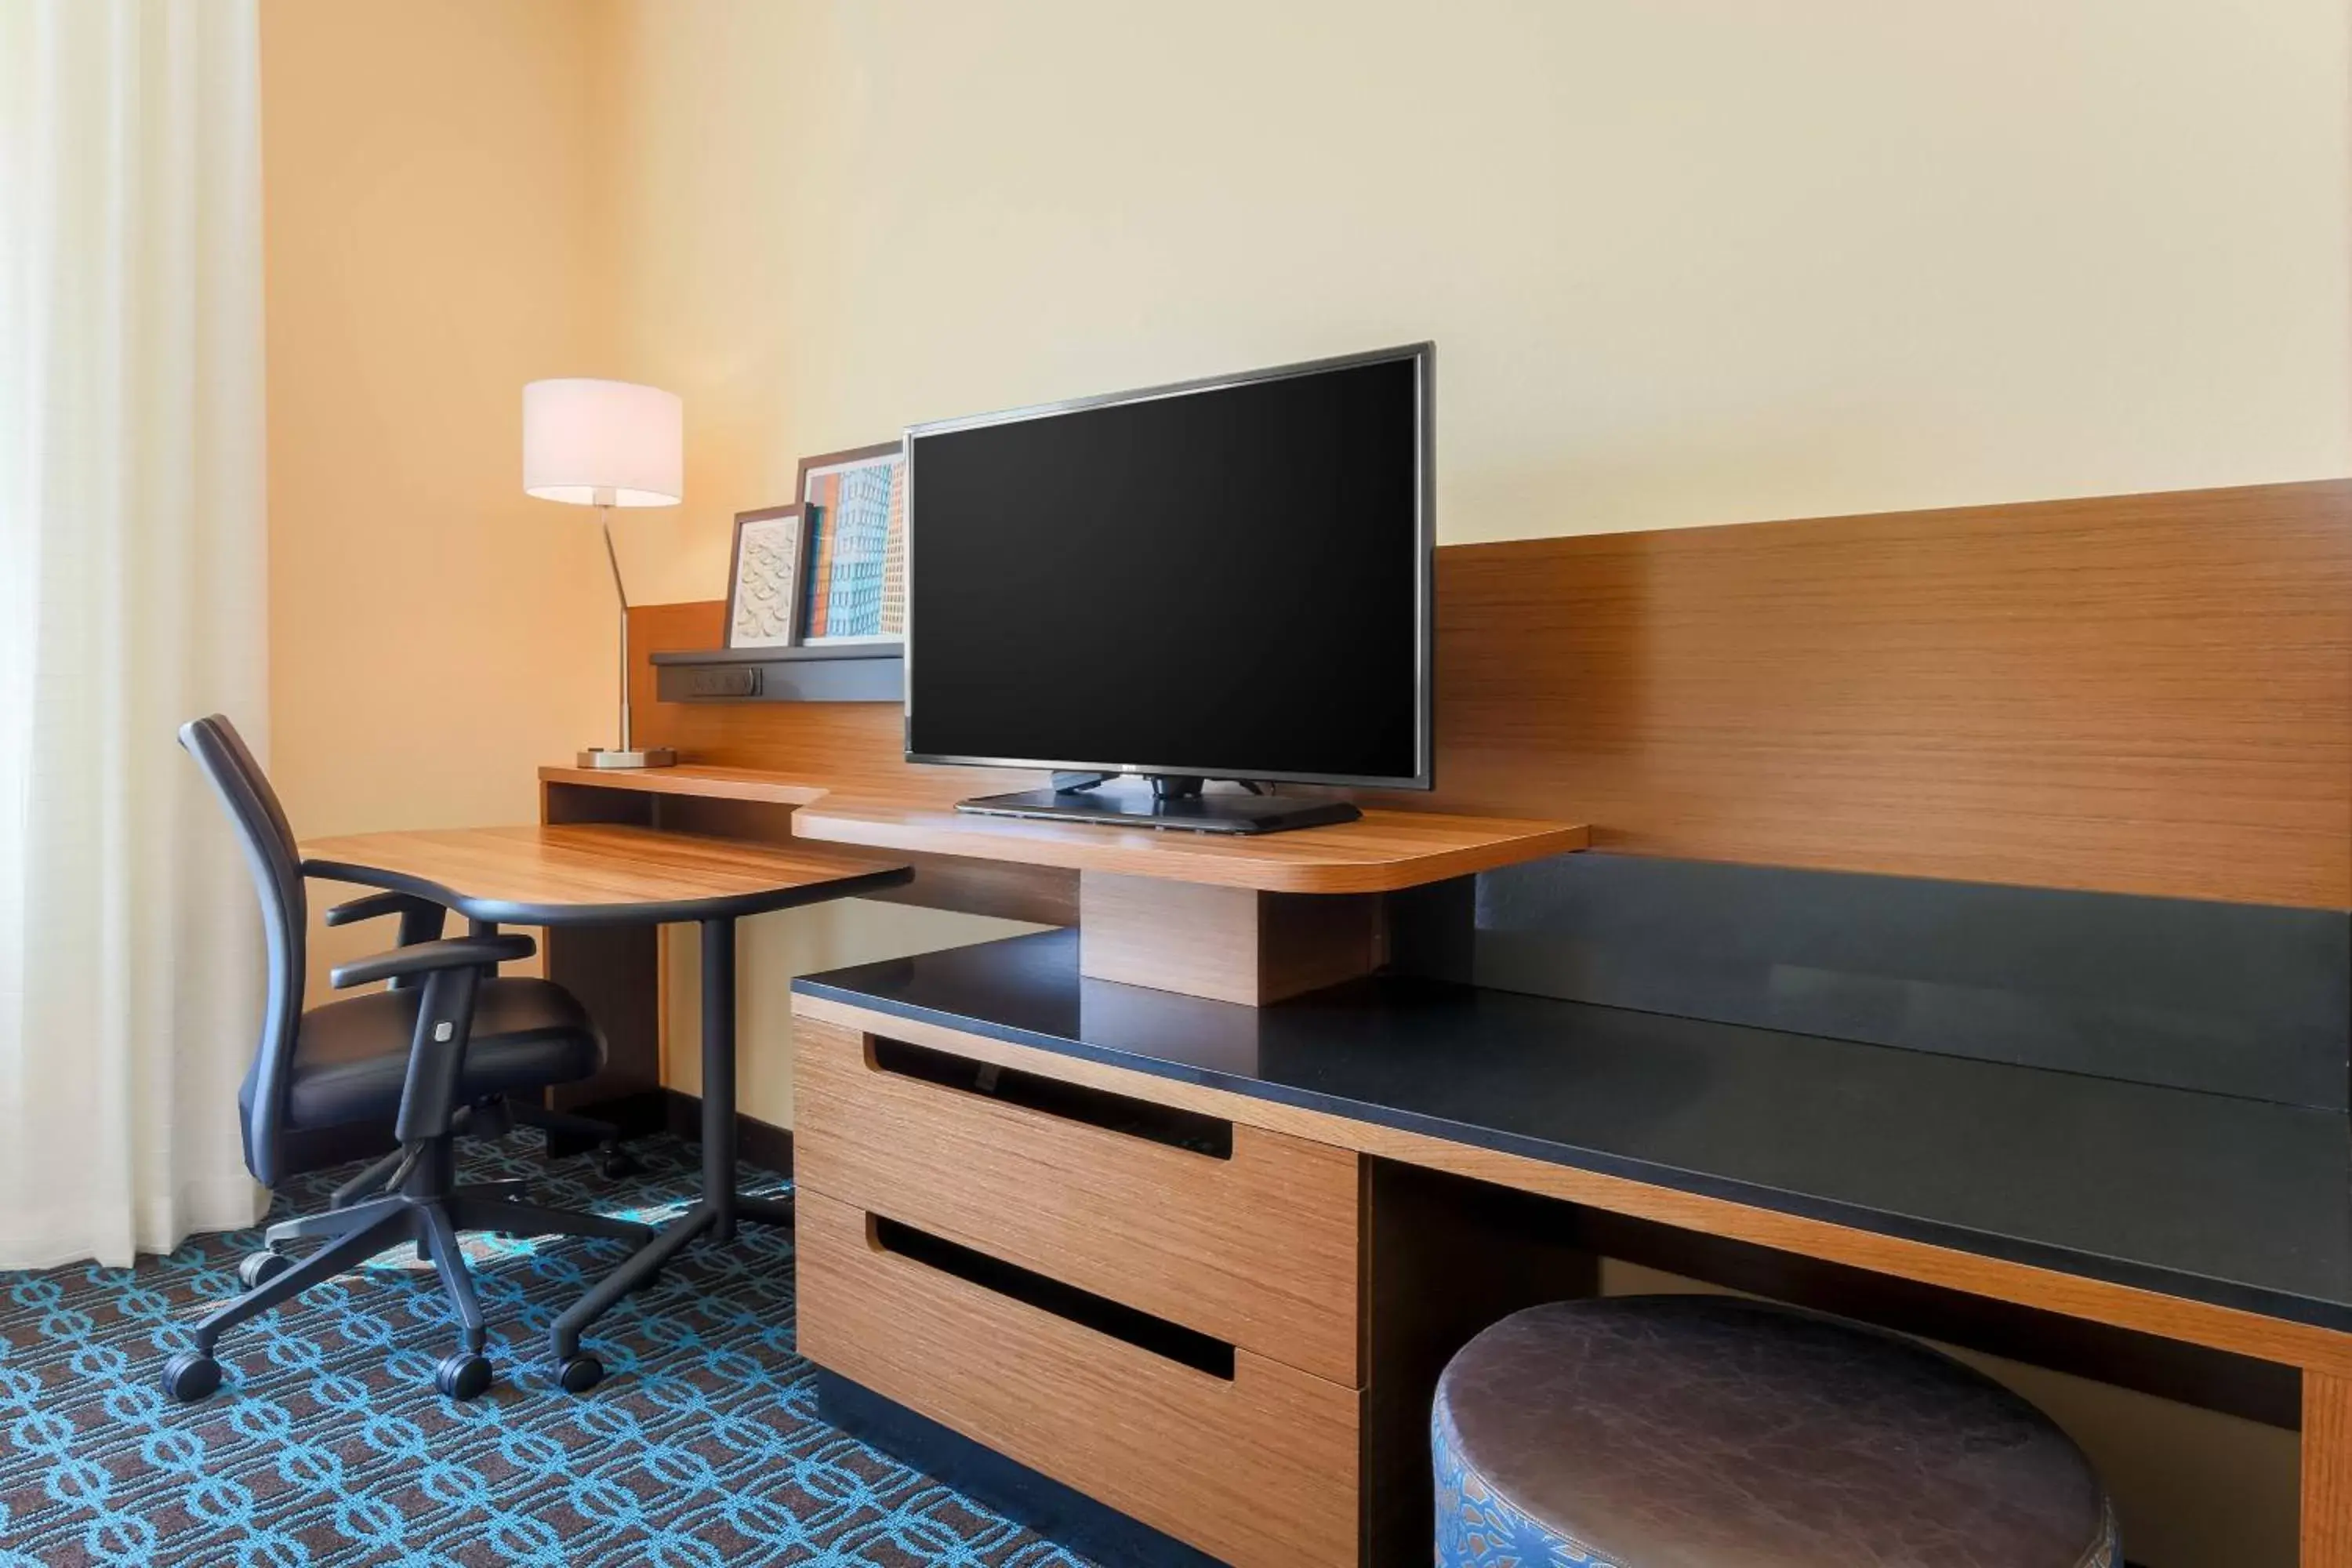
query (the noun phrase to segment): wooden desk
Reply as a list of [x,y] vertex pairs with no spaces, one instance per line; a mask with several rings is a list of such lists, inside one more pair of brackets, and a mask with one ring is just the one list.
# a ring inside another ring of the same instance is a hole
[[509,922],[551,928],[696,922],[702,931],[702,1197],[692,1210],[665,1228],[556,1321],[551,1340],[565,1387],[578,1393],[601,1380],[602,1366],[579,1350],[581,1331],[619,1299],[654,1276],[667,1259],[699,1234],[729,1241],[737,1218],[792,1224],[791,1205],[741,1196],[735,1189],[736,921],[741,917],[886,889],[909,880],[908,868],[847,860],[837,855],[623,826],[577,825],[390,832],[317,839],[300,846],[309,875],[423,896],[488,927]]
[[946,808],[827,798],[799,812],[795,831],[800,837],[857,846],[1046,866],[1152,880],[1289,894],[1339,895],[1397,891],[1545,856],[1584,849],[1588,830],[1573,824],[1373,808],[1354,822],[1263,836],[1213,834],[977,816]]
[[336,879],[419,894],[470,918],[492,923],[557,925],[626,922],[655,923],[746,916],[906,882],[910,871],[827,852],[623,826],[541,826],[389,832],[315,839],[301,845],[308,869]]
[[[1586,847],[1589,831],[1580,824],[1371,807],[1356,822],[1257,837],[1176,832],[976,816],[953,810],[953,796],[908,799],[903,788],[875,795],[853,777],[835,791],[809,777],[735,767],[685,766],[625,773],[553,767],[540,770],[547,811],[617,816],[635,809],[654,822],[675,811],[718,811],[740,828],[745,812],[766,813],[778,834],[911,858],[943,907],[1080,925],[1087,974],[1247,1005],[1262,1005],[1375,970],[1391,957],[1391,913],[1383,897]],[[1076,907],[1013,910],[995,907],[1005,877],[1034,889],[1037,879],[1076,876]]]
[[[1850,1026],[1886,1045],[1925,1044],[2139,1080],[2142,1089],[2189,1087],[2289,1103],[2264,1125],[2303,1130],[2220,1174],[2259,1173],[2346,1112],[2345,928],[2352,904],[2351,479],[1442,547],[1435,570],[1437,794],[1357,804],[1591,823],[1595,849],[1709,870],[1656,905],[1600,897],[1512,963],[1630,1008]],[[1263,1133],[1254,1173],[1318,1172],[1318,1147],[1371,1170],[1363,1247],[1375,1258],[1451,1245],[1465,1279],[1484,1271],[1454,1206],[1432,1200],[1420,1226],[1382,1222],[1386,1174],[1447,1170],[1571,1204],[1592,1249],[1643,1261],[1634,1244],[1708,1242],[1719,1282],[1795,1300],[1790,1270],[1835,1271],[1851,1314],[2191,1402],[2217,1386],[2207,1361],[2161,1387],[2160,1354],[2232,1357],[2222,1382],[2259,1389],[2246,1414],[2304,1431],[2303,1553],[2308,1568],[2352,1568],[2352,1396],[2326,1282],[2273,1274],[2269,1299],[2201,1295],[2193,1255],[2121,1247],[2156,1272],[2102,1273],[2096,1247],[2001,1254],[1966,1232],[1874,1229],[1797,1172],[1748,1168],[1748,1187],[1677,1185],[1725,1151],[1654,1139],[1640,1166],[1596,1138],[1580,1162],[1465,1142],[1437,1109],[1420,1125],[1300,1104],[1307,1079],[1259,1073],[1241,1037],[1300,1018],[1071,978],[1074,992],[1189,1020],[1167,1037],[1103,1048],[1086,1016],[1014,1039],[940,1019],[803,1033],[802,1063],[848,1060],[841,1041],[933,1028],[940,1049]],[[641,736],[697,763],[656,784],[547,773],[550,820],[619,819],[786,837],[798,812],[829,837],[869,844],[940,818],[955,799],[1045,781],[905,763],[899,704],[661,701],[647,663],[632,673]],[[1328,1444],[1348,1402],[1263,1366],[1226,1382],[1179,1364],[1110,1384],[1106,1406],[1146,1413],[1114,1433],[1160,1518],[1240,1520],[1240,1556],[1314,1562],[1313,1529],[1274,1542],[1228,1492],[1184,1492],[1170,1478],[1250,1488],[1247,1410],[1281,1416],[1264,1473],[1294,1478],[1307,1437]],[[1341,1389],[1375,1426],[1385,1407],[1380,1370],[1413,1363],[1386,1334],[1451,1298],[1366,1301],[1359,1324],[1370,1383],[1351,1388],[1325,1336],[1264,1337],[1265,1289],[1197,1298],[1176,1278],[1061,1250],[1023,1265],[1109,1295],[1154,1279],[1158,1313],[1228,1342]],[[940,821],[913,885],[880,896],[1063,925],[1116,926],[1125,900],[1080,900],[1080,879],[1132,876],[1135,868],[973,858],[964,825]],[[2220,941],[2114,944],[2074,907],[2044,910],[2004,958],[1960,936],[2010,910],[1976,896],[1997,888],[2145,898],[2136,921],[2200,924],[2221,908],[2309,918]],[[1095,1169],[1040,1167],[1018,1210],[1035,1221],[1127,1197],[1134,1231],[1158,1227],[1160,1265],[1201,1256],[1150,1183],[1109,1189]],[[1935,882],[1842,910],[1711,900],[1730,868]],[[856,1238],[856,1279],[898,1290],[913,1263],[853,1230],[803,1224],[805,1345],[825,1363],[825,1247]],[[1313,1206],[1257,1202],[1243,1170],[1189,1188],[1317,1232],[1297,1253],[1326,1267],[1345,1249],[1346,1195],[1317,1185]],[[724,639],[721,603],[635,609],[633,647],[708,649]],[[1785,1139],[1797,1155],[1884,1145],[1910,1155],[1896,1115]],[[824,1167],[824,1089],[803,1101],[804,1174],[839,1185],[888,1173]],[[563,976],[652,975],[652,952],[589,951],[564,938]],[[1068,1387],[1027,1435],[1092,1464]],[[2110,971],[2065,982],[2098,994],[2087,1013],[2041,984],[2068,953]],[[1193,956],[1225,931],[1214,909],[1145,958]],[[1609,1058],[1636,1080],[1679,1093],[1671,1051]],[[1298,1055],[1334,1071],[1378,1056],[1378,1032]],[[2006,1082],[1985,1063],[1918,1068],[1926,1104],[1944,1081]],[[1091,1354],[1066,1334],[1028,1338],[1034,1366]],[[2344,1245],[2345,1224],[2305,1209],[2313,1258]],[[1154,1442],[1186,1425],[1234,1437],[1177,1455]],[[1511,915],[1507,874],[1479,873],[1487,914]],[[915,1188],[942,1225],[971,1195]],[[904,1330],[870,1309],[861,1331],[887,1348]],[[1737,1131],[1744,1102],[1720,1095],[1712,1131]],[[2082,1165],[2077,1197],[2095,1194],[2117,1167]],[[1089,1131],[1070,1131],[1023,1153],[1092,1147]],[[2200,968],[2240,970],[2244,984],[2200,987]],[[1429,905],[1433,893],[1316,894]],[[1766,941],[1777,926],[1808,923],[1821,941]],[[1226,1283],[1255,1252],[1227,1235]],[[1850,942],[1867,904],[1885,940]],[[1149,1365],[1097,1344],[1094,1367]],[[1031,1247],[1040,1235],[988,1229],[985,1240]],[[1979,1184],[1988,1198],[2021,1171],[1996,1166]],[[1456,1059],[1453,1044],[1423,1041],[1433,1064]],[[1768,1074],[1744,1113],[1777,1100]],[[1002,1379],[966,1398],[1015,1399]]]
[[[1748,1268],[1726,1281],[1802,1298],[1807,1278],[1904,1281],[1944,1315],[1901,1325],[2009,1352],[2084,1324],[2112,1334],[2090,1370],[2175,1396],[2228,1381],[2258,1419],[2303,1424],[2305,1568],[2345,1568],[2352,1550],[2352,1127],[2341,1112],[1419,981],[1364,981],[1278,1009],[1245,1009],[1083,977],[1070,937],[1055,932],[795,981],[802,1099],[802,1342],[814,1361],[1233,1563],[1357,1562],[1327,1540],[1360,1501],[1371,1563],[1426,1561],[1426,1510],[1381,1524],[1373,1510],[1426,1479],[1427,1393],[1444,1346],[1381,1342],[1436,1296],[1469,1298],[1473,1332],[1521,1290],[1483,1243],[1416,1277],[1411,1258],[1482,1209],[1399,1221],[1381,1213],[1383,1162],[1564,1203],[1513,1246],[1574,1245],[1690,1273],[1694,1258]],[[1069,1333],[1063,1320],[924,1262],[919,1247],[844,1247],[871,1211],[1233,1345],[1230,1394],[1148,1353]],[[1027,1358],[1037,1377],[1151,1380],[1171,1412],[1215,1439],[1194,1447],[1132,1427],[1090,1432],[1074,1402],[1056,1429],[1029,1426],[1021,1392],[970,1373],[955,1347],[927,1349],[938,1386],[902,1375],[898,1351],[984,1319],[995,1339],[971,1360]],[[880,1115],[897,1138],[949,1149],[985,1124],[990,1162],[966,1161],[951,1192],[848,1131]],[[1089,1116],[1088,1096],[1229,1124],[1234,1150],[1224,1163],[1170,1149],[1135,1111]],[[1054,1097],[974,1093],[943,1058],[1064,1086]],[[1298,1450],[1316,1461],[1276,1489],[1249,1480],[1252,1466]],[[871,1290],[918,1316],[887,1323],[852,1302]],[[1563,1273],[1534,1249],[1511,1257],[1530,1279]],[[937,1054],[897,1068],[874,1042]],[[1257,1506],[1203,1512],[1236,1486]],[[1256,1243],[1282,1226],[1279,1261],[1263,1262]],[[1756,1272],[1775,1254],[1816,1273]],[[1360,1359],[1335,1350],[1333,1327],[1360,1344]],[[1856,1311],[1851,1294],[1812,1303]]]

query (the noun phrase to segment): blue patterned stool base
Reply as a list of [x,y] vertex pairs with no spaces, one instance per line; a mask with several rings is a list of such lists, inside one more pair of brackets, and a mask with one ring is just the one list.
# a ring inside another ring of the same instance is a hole
[[[791,1233],[748,1226],[730,1247],[694,1246],[672,1261],[660,1286],[626,1300],[590,1331],[609,1380],[585,1397],[558,1389],[545,1347],[551,1319],[624,1255],[617,1243],[467,1237],[499,1382],[480,1400],[455,1405],[432,1391],[432,1363],[455,1344],[456,1326],[425,1264],[396,1251],[230,1333],[221,1343],[226,1385],[200,1405],[171,1404],[157,1373],[201,1311],[236,1291],[236,1263],[260,1244],[257,1230],[200,1237],[125,1271],[88,1265],[0,1276],[0,1568],[450,1564],[637,1565],[873,1564],[898,1568],[1084,1568],[1066,1552],[817,1419],[814,1369],[795,1353]],[[545,1166],[530,1135],[465,1146],[465,1179],[526,1178],[544,1201],[656,1222],[683,1211],[699,1186],[692,1150],[667,1138],[636,1145],[649,1173],[608,1184],[577,1161]],[[321,1209],[343,1170],[298,1179],[278,1193],[272,1217]],[[781,1191],[778,1178],[745,1167],[746,1190]]]
[[1440,1381],[1432,1423],[1437,1568],[1821,1568],[1831,1563],[1936,1563],[1940,1568],[2121,1568],[2114,1510],[2087,1460],[2053,1424],[2021,1398],[1954,1360],[1910,1341],[1790,1309],[1716,1296],[1664,1296],[1564,1302],[1520,1312],[1485,1331],[1457,1355]]

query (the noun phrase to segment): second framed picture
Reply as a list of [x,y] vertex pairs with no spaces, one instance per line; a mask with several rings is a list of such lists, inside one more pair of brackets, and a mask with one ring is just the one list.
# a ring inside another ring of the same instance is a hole
[[806,584],[807,528],[804,506],[793,504],[736,514],[726,621],[727,647],[774,647],[793,646],[799,638]]
[[905,637],[907,613],[905,464],[901,446],[894,442],[803,458],[799,467],[797,499],[810,521],[801,637],[808,644],[897,641]]

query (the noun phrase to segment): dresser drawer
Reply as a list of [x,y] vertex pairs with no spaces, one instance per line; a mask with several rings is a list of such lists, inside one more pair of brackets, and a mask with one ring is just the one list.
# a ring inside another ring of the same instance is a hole
[[1360,1393],[1240,1350],[1188,1358],[1183,1344],[1144,1348],[1156,1338],[1132,1322],[1139,1314],[1091,1313],[1064,1288],[1024,1291],[1016,1269],[991,1274],[984,1260],[873,1216],[806,1188],[798,1198],[797,1278],[799,1348],[812,1361],[1239,1568],[1353,1565],[1358,1561]]
[[799,1184],[1348,1386],[1359,1386],[1360,1163],[1356,1152],[1008,1070],[981,1092],[982,1064],[804,1018],[795,1020],[795,1170]]

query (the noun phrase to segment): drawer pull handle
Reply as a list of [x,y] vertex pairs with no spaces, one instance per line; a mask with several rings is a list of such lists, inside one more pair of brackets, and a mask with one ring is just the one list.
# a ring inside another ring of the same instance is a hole
[[867,1237],[872,1246],[1220,1379],[1231,1382],[1234,1372],[1234,1350],[1232,1344],[882,1216],[867,1215]]
[[966,1093],[980,1095],[1042,1113],[1219,1159],[1233,1157],[1233,1123],[1221,1119],[1078,1085],[896,1040],[869,1037],[866,1052],[868,1068]]

